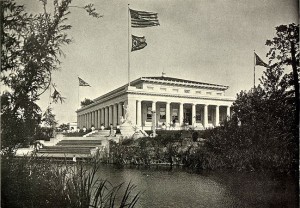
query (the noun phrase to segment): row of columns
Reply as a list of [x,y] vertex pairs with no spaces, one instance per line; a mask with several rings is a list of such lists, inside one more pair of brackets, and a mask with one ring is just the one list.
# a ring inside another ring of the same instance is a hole
[[[203,105],[204,107],[204,119],[203,124],[204,128],[207,128],[208,126],[208,106],[210,105],[204,104],[191,104],[192,108],[192,124],[195,124],[196,122],[196,105]],[[137,126],[141,126],[142,124],[142,120],[141,111],[142,101],[138,100],[137,100],[136,104],[137,116],[137,120],[136,122]],[[213,105],[213,104],[210,106],[215,106],[215,126],[218,126],[220,122],[220,112],[219,110],[220,106],[218,105]],[[184,115],[183,111],[184,113],[183,107],[185,103],[179,103],[179,118],[178,116],[179,124],[182,125],[183,123]],[[170,124],[171,122],[170,109],[170,102],[165,102],[166,104],[166,124]],[[226,106],[226,116],[229,117],[230,117],[230,106]],[[156,111],[156,101],[152,101],[152,111]],[[156,119],[154,118],[152,117],[152,119]]]
[[[108,128],[111,123],[114,127],[121,123],[121,117],[124,116],[123,109],[123,103],[115,103],[115,104],[103,107],[97,110],[80,115],[79,115],[77,119],[79,128],[84,128],[82,127],[91,128],[93,124],[93,126],[97,129],[101,128],[101,124],[105,124],[103,125]],[[210,105],[204,104],[191,104],[192,124],[196,124],[196,105],[202,105],[204,110],[203,111],[203,118],[204,118],[202,123],[204,128],[208,128],[208,106]],[[140,127],[142,126],[142,100],[136,100],[136,104],[135,109],[132,109],[133,111],[135,110],[136,113],[132,121],[135,124]],[[183,125],[184,113],[184,103],[182,101],[179,105],[179,113],[178,117],[179,125]],[[166,118],[165,122],[167,125],[171,123],[171,116],[170,112],[171,108],[171,102],[165,102],[166,106]],[[220,122],[220,114],[219,105],[212,104],[211,106],[215,106],[215,126],[218,126]],[[152,111],[156,111],[157,101],[152,101]],[[227,108],[226,113],[227,117],[230,117],[230,106],[226,106]],[[152,119],[156,119],[154,116]],[[156,123],[156,121],[153,122]]]
[[103,107],[97,110],[95,110],[91,112],[85,113],[81,115],[78,115],[77,120],[78,126],[81,130],[84,126],[85,127],[89,129],[93,126],[97,129],[99,129],[103,123],[104,127],[109,127],[111,123],[113,126],[117,126],[121,121],[121,117],[123,116],[123,103],[115,103],[115,104]]

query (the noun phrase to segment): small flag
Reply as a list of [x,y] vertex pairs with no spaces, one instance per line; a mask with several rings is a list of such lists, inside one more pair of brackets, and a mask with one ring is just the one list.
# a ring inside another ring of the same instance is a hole
[[131,21],[131,27],[137,28],[141,28],[148,27],[156,26],[160,25],[158,20],[157,13],[141,11],[138,11],[130,9]]
[[60,93],[55,89],[52,95],[53,100],[54,99],[57,99],[58,96],[60,96]]
[[144,36],[142,37],[140,37],[132,35],[132,47],[131,51],[134,51],[142,49],[147,46],[146,40]]
[[257,65],[261,66],[268,67],[268,65],[254,52],[255,58],[255,65]]
[[79,82],[79,86],[87,86],[91,87],[89,84],[79,77],[78,76]]
[[53,95],[52,93],[51,97],[54,103],[56,103],[58,102],[59,99],[61,103],[63,103],[65,99],[65,98],[61,96],[61,94],[57,91],[55,87],[53,85],[54,90]]

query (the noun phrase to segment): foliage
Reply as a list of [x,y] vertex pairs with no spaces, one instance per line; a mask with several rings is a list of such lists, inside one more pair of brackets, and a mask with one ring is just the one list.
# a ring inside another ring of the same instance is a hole
[[55,120],[55,116],[52,111],[53,109],[49,107],[48,107],[43,115],[42,122],[44,122],[45,125],[53,128],[53,131],[56,125],[57,125],[57,121]]
[[[31,14],[26,11],[24,5],[19,5],[12,0],[5,0],[0,2],[2,26],[1,29],[1,41],[2,45],[1,56],[1,82],[7,91],[2,94],[1,99],[1,137],[2,139],[1,148],[12,152],[18,145],[26,145],[34,139],[38,126],[41,122],[41,109],[36,103],[40,97],[50,86],[52,82],[52,73],[60,68],[60,57],[65,55],[61,49],[62,45],[67,45],[71,43],[71,39],[66,32],[72,28],[67,22],[67,18],[70,13],[69,8],[72,0],[53,1],[52,13],[47,11],[48,6],[46,1],[41,1],[43,5],[43,12],[36,14]],[[84,8],[90,15],[99,17],[92,5],[88,5]],[[52,99],[56,102],[63,99],[54,86],[55,90]],[[46,119],[46,122],[50,122],[53,126],[53,120]]]
[[59,125],[58,129],[59,128],[63,131],[64,130],[68,130],[69,129],[69,125],[68,124],[64,124],[64,123],[60,125]]
[[[194,153],[188,155],[187,162],[187,166],[199,169],[214,169],[227,168],[239,170],[246,170],[255,171],[259,170],[290,173],[295,173],[298,169],[298,146],[299,138],[295,132],[298,132],[298,113],[297,108],[299,100],[295,98],[298,92],[294,93],[297,86],[293,86],[295,81],[295,73],[286,71],[286,67],[292,65],[293,68],[294,59],[299,60],[299,26],[295,24],[276,26],[276,37],[272,40],[268,40],[266,44],[271,47],[268,54],[270,67],[266,69],[261,79],[261,85],[248,91],[243,91],[238,94],[237,98],[232,107],[233,114],[231,120],[225,123],[220,127],[207,131],[202,135],[207,141],[204,147]],[[295,54],[292,53],[292,45],[295,46]]]
[[38,126],[37,131],[35,135],[35,140],[44,140],[48,141],[51,139],[49,138],[54,138],[54,132],[52,127],[39,127]]
[[81,107],[84,107],[89,105],[93,103],[94,103],[94,101],[90,99],[86,98],[82,101],[81,102]]
[[[273,66],[291,66],[293,61],[292,59],[291,48],[293,42],[296,51],[295,55],[297,64],[299,61],[299,25],[292,23],[293,24],[285,25],[281,25],[275,28],[276,30],[276,36],[271,40],[267,40],[265,44],[271,48],[267,54],[267,57],[269,57],[269,63]],[[298,68],[299,70],[299,65]]]
[[49,160],[43,158],[31,157],[25,157],[20,159],[2,158],[1,177],[1,207],[47,207],[51,208],[56,207],[75,207],[82,208],[97,207],[101,208],[114,207],[134,207],[137,202],[139,197],[139,193],[134,194],[136,186],[130,183],[124,188],[124,183],[114,186],[109,181],[98,178],[97,173],[100,167],[96,160],[90,163],[80,164],[69,164],[65,161],[56,164]]

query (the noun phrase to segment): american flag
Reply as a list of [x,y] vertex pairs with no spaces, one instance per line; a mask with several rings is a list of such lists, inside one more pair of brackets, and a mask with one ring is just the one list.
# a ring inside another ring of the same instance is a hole
[[89,84],[79,77],[78,76],[79,82],[79,86],[87,86],[91,87]]
[[157,13],[141,11],[134,10],[130,9],[131,21],[131,27],[138,28],[149,27],[156,26],[160,25],[158,20]]

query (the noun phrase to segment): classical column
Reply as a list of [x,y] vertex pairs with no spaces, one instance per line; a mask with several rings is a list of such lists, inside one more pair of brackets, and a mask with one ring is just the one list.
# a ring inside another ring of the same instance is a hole
[[95,124],[94,122],[95,129],[98,128],[98,110],[95,110]]
[[101,123],[101,111],[99,108],[98,113],[98,119],[97,128],[100,129]]
[[94,125],[95,127],[95,111],[92,111],[91,115],[92,113],[91,126]]
[[100,112],[101,110],[101,117],[100,122],[101,120],[100,127],[102,124],[105,125],[105,108],[101,108]]
[[104,121],[105,124],[105,127],[108,127],[109,126],[108,117],[108,107],[106,107],[104,108],[105,112],[104,116],[105,114],[104,119],[105,123]]
[[85,127],[88,128],[88,117],[89,117],[87,112],[85,116],[86,118]]
[[171,121],[170,116],[170,104],[168,101],[166,104],[166,125],[169,126],[171,125],[171,122],[170,119]]
[[183,103],[180,103],[179,106],[179,126],[182,126],[183,124],[183,118],[184,120],[183,113]]
[[121,118],[123,115],[122,114],[122,110],[123,106],[122,103],[118,103],[118,123],[120,126],[121,122]]
[[90,112],[90,129],[92,127],[93,117],[93,112]]
[[82,129],[84,125],[85,127],[86,125],[86,118],[85,114],[83,115],[82,116]]
[[116,127],[118,122],[117,119],[118,118],[117,113],[117,104],[114,104],[113,107],[113,126]]
[[215,111],[215,126],[219,126],[219,107],[217,104]]
[[90,128],[91,120],[91,113],[89,113],[91,112],[87,113],[87,124],[86,122],[87,127],[85,128],[89,129]]
[[208,105],[204,105],[204,120],[203,124],[204,128],[207,128],[208,126]]
[[136,123],[138,127],[141,127],[141,102],[142,101],[138,100],[136,102]]
[[111,104],[109,107],[109,127],[111,123],[112,124],[113,123],[112,118],[113,120],[113,114],[112,116],[113,112],[112,106],[113,107]]
[[[152,128],[157,126],[157,125],[156,122],[157,124],[156,119],[156,101],[153,101],[152,104]],[[153,128],[152,130],[154,130]]]
[[227,106],[226,112],[227,118],[228,119],[230,119],[230,106]]
[[195,126],[196,124],[196,104],[192,104],[192,125]]

